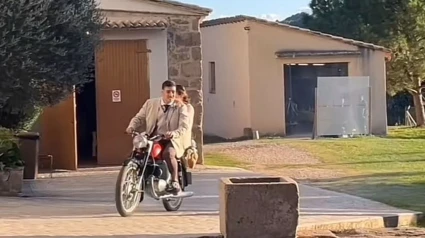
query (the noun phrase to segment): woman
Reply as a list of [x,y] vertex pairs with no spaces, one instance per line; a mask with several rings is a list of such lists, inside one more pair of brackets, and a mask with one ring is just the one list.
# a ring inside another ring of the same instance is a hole
[[177,85],[176,88],[176,98],[178,102],[187,106],[187,108],[189,119],[189,126],[190,130],[187,130],[185,134],[183,135],[184,139],[184,148],[186,149],[185,158],[188,163],[190,168],[194,168],[195,165],[198,157],[196,149],[196,146],[192,140],[192,132],[194,117],[194,109],[190,102],[189,96],[187,95],[185,87],[181,85]]

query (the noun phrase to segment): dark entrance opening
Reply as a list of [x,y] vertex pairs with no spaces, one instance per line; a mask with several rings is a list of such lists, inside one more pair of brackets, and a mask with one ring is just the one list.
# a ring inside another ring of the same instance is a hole
[[90,82],[80,85],[76,86],[77,90],[76,95],[76,110],[77,132],[77,145],[78,165],[79,167],[92,166],[97,164],[96,143],[97,118],[96,113],[96,98],[95,75],[95,71],[94,66],[89,68],[89,72]]
[[348,76],[348,63],[327,63],[325,64],[284,64],[285,94],[285,104],[286,134],[289,136],[310,136],[313,131],[313,127],[315,112],[315,90],[317,86],[317,77]]

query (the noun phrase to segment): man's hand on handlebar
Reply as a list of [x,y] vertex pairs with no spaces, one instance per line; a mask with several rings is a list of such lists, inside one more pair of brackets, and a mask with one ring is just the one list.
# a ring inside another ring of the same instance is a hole
[[172,139],[173,137],[173,133],[172,132],[168,132],[164,135],[165,139]]
[[126,133],[129,134],[133,134],[134,131],[136,131],[132,128],[130,127],[126,129]]

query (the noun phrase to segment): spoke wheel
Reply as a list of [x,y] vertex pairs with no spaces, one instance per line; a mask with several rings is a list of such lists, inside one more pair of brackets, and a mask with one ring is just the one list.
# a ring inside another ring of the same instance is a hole
[[131,162],[127,165],[122,167],[118,176],[116,185],[115,198],[116,206],[117,210],[121,216],[126,217],[131,215],[135,210],[137,208],[141,198],[140,188],[137,187],[139,179],[137,165]]

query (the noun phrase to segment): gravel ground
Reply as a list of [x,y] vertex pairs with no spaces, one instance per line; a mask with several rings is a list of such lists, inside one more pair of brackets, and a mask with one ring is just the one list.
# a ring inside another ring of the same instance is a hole
[[212,152],[217,152],[232,155],[242,162],[250,163],[272,165],[297,165],[302,164],[306,165],[317,164],[321,162],[305,152],[297,150],[288,146],[279,144],[261,143],[252,142],[250,143],[244,142],[246,143],[229,143],[227,146],[222,144],[218,145],[206,145],[207,150],[205,151]]
[[339,171],[323,169],[315,167],[310,167],[313,165],[320,165],[320,161],[309,153],[295,149],[286,145],[270,143],[263,143],[256,141],[245,141],[241,142],[234,142],[205,145],[204,150],[207,153],[221,153],[247,164],[247,168],[256,172],[274,175],[287,176],[297,180],[331,179],[341,177],[345,175],[343,172]]

